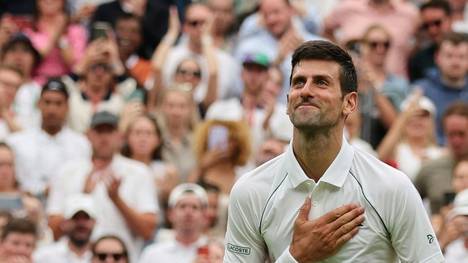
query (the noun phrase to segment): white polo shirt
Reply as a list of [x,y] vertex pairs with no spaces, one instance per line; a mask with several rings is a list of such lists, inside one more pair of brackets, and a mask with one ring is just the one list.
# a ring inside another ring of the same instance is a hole
[[92,257],[92,253],[90,250],[85,252],[81,257],[76,254],[70,250],[67,239],[63,239],[59,241],[48,246],[42,247],[35,251],[33,255],[34,263],[87,263],[91,262]]
[[235,185],[231,193],[224,262],[263,262],[268,258],[274,262],[296,262],[289,252],[289,248],[292,238],[294,224],[299,209],[308,195],[312,196],[312,206],[309,218],[315,219],[342,205],[350,203],[358,203],[365,208],[365,220],[357,235],[349,241],[334,255],[322,262],[398,262],[398,258],[403,262],[444,262],[437,240],[418,193],[406,175],[381,162],[370,155],[353,148],[344,139],[339,153],[325,173],[317,183],[307,177],[295,157],[291,145],[286,152],[242,177]]

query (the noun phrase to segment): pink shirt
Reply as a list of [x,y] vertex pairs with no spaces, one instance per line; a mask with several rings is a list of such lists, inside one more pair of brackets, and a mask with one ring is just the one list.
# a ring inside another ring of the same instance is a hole
[[369,0],[343,0],[325,19],[325,27],[335,30],[335,35],[340,43],[345,43],[350,40],[360,39],[368,27],[373,24],[379,24],[383,26],[388,30],[392,37],[392,45],[389,51],[387,59],[387,68],[390,72],[401,76],[406,77],[406,67],[407,59],[411,50],[411,41],[417,29],[419,16],[418,11],[413,4],[393,1],[391,9],[383,11],[377,10],[373,8],[369,5]]
[[[33,79],[41,85],[45,83],[48,77],[60,76],[71,72],[71,68],[67,66],[60,53],[60,48],[57,46],[51,50],[51,51],[47,57],[42,58],[41,62],[36,71],[36,75]],[[67,31],[64,36],[68,44],[72,47],[73,53],[73,64],[77,63],[80,58],[84,55],[87,41],[87,33],[84,27],[80,25],[69,25]],[[30,38],[36,49],[44,49],[50,36],[47,32],[27,30],[26,33]]]

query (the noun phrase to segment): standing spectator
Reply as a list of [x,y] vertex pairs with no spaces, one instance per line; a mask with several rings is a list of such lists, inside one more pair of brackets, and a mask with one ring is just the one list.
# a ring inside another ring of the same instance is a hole
[[172,191],[169,198],[169,219],[173,225],[174,233],[174,239],[166,242],[157,243],[146,248],[141,257],[139,263],[152,263],[156,259],[161,262],[182,263],[192,263],[196,257],[198,248],[206,244],[206,239],[201,235],[205,224],[205,215],[207,204],[207,194],[203,188],[194,184],[181,184]]
[[63,82],[57,79],[50,79],[44,86],[41,93],[38,105],[41,113],[42,122],[41,127],[28,129],[10,136],[6,139],[14,150],[16,156],[19,182],[23,190],[39,196],[46,195],[50,185],[50,180],[54,176],[58,166],[67,161],[75,159],[89,158],[91,151],[89,143],[84,136],[73,131],[66,126],[66,122],[68,111],[68,93]]
[[456,164],[468,157],[468,104],[464,102],[457,102],[448,107],[442,118],[444,128],[447,139],[447,145],[449,154],[428,162],[424,164],[416,178],[414,183],[422,198],[428,198],[432,214],[437,214],[443,205],[445,193],[453,193],[453,188],[451,181],[453,170]]
[[89,263],[92,257],[90,239],[95,223],[96,212],[94,207],[92,198],[90,196],[78,194],[80,195],[72,196],[66,202],[67,206],[64,214],[65,220],[62,224],[66,237],[59,241],[51,245],[43,247],[36,251],[33,257],[35,263]]
[[121,144],[119,140],[120,136],[117,127],[119,118],[108,112],[99,112],[93,115],[90,128],[87,134],[92,146],[93,152],[91,159],[86,159],[68,162],[57,172],[57,176],[52,185],[47,210],[49,217],[49,225],[57,237],[61,236],[60,225],[63,220],[66,208],[65,201],[69,196],[83,192],[91,195],[97,212],[96,219],[96,226],[92,236],[99,237],[108,234],[113,234],[122,238],[129,249],[131,259],[136,259],[141,250],[144,240],[151,240],[158,222],[157,217],[158,207],[155,199],[156,193],[148,168],[141,163],[126,158],[116,153]]
[[445,144],[444,139],[444,133],[442,123],[442,113],[446,110],[449,105],[455,101],[460,100],[468,102],[468,36],[458,33],[450,33],[443,38],[437,50],[435,60],[437,68],[429,72],[426,77],[414,83],[423,90],[424,96],[428,97],[435,104],[437,112],[436,118],[437,130],[437,142],[440,144]]
[[[247,34],[239,39],[239,43],[236,49],[236,57],[238,61],[242,61],[246,55],[250,54],[261,53],[265,54],[272,63],[272,64],[280,67],[284,76],[289,76],[291,71],[290,56],[295,48],[301,43],[306,40],[318,39],[318,37],[307,32],[305,28],[301,24],[293,23],[293,18],[294,10],[292,5],[286,0],[261,0],[258,19],[262,24],[255,33]],[[279,96],[279,102],[285,103],[289,85],[289,80],[285,78],[283,81],[283,86]]]
[[450,31],[451,25],[451,21],[450,17],[451,13],[451,9],[449,3],[444,0],[429,0],[420,6],[420,13],[421,25],[420,30],[423,36],[427,38],[427,43],[422,43],[423,45],[409,58],[408,71],[410,81],[414,81],[425,77],[428,70],[435,66],[434,56],[436,52],[437,46],[441,41],[444,35]]
[[235,0],[210,0],[206,2],[214,15],[213,25],[212,32],[213,42],[216,47],[227,52],[232,54],[234,48],[236,44],[235,28],[236,24],[235,7]]
[[324,36],[332,40],[338,40],[339,43],[347,43],[353,40],[359,39],[370,25],[376,23],[383,25],[390,33],[392,40],[392,45],[389,50],[388,59],[386,65],[386,69],[391,73],[398,75],[402,77],[406,76],[406,65],[408,56],[411,49],[410,41],[414,34],[417,28],[418,18],[418,14],[416,9],[412,4],[405,1],[379,0],[342,0],[329,14],[324,21]]
[[43,58],[36,72],[37,76],[35,78],[40,85],[44,84],[49,77],[56,77],[70,73],[74,66],[83,55],[86,47],[87,37],[85,29],[81,26],[77,24],[69,24],[69,18],[66,9],[66,0],[36,0],[36,7],[35,22],[32,30],[25,31]]
[[9,134],[21,130],[21,126],[16,115],[17,115],[14,108],[14,103],[15,97],[19,88],[23,82],[23,76],[21,71],[14,67],[0,64],[0,140],[4,140]]
[[0,262],[11,263],[32,263],[32,254],[35,248],[37,237],[36,227],[33,222],[27,219],[18,219],[14,218],[7,223],[3,229],[0,242]]

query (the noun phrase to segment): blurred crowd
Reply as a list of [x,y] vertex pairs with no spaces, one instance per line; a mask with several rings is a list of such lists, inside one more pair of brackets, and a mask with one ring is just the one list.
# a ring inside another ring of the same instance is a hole
[[293,128],[286,113],[292,51],[304,41],[326,39],[338,43],[352,55],[359,77],[359,110],[347,118],[345,134],[351,144],[407,174],[423,198],[447,262],[466,262],[468,253],[468,0],[231,0],[18,0],[0,2],[0,263],[178,262],[199,263],[222,263],[230,191],[236,180],[246,172],[280,155],[291,141]]

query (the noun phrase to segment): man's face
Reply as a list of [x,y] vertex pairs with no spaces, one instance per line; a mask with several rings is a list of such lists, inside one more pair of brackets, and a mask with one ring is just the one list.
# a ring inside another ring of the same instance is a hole
[[105,159],[112,158],[113,155],[118,148],[120,144],[120,137],[116,127],[112,125],[106,124],[96,126],[88,131],[88,137],[92,145],[93,153],[96,158],[101,158]]
[[187,11],[185,20],[183,28],[184,28],[184,32],[188,35],[190,41],[196,44],[201,44],[201,37],[203,32],[203,28],[207,22],[213,15],[208,7],[198,4],[194,4],[196,5],[191,6]]
[[119,52],[121,53],[130,55],[136,52],[141,43],[142,39],[141,34],[141,27],[138,20],[134,19],[122,19],[117,21],[116,25],[115,30]]
[[424,31],[433,42],[437,43],[441,41],[444,34],[450,31],[450,19],[442,9],[436,8],[426,8],[421,12],[422,28]]
[[260,14],[261,14],[267,30],[277,38],[281,37],[289,28],[291,25],[291,21],[292,11],[290,6],[286,2],[286,0],[262,0],[260,7]]
[[63,126],[66,120],[68,112],[68,100],[66,96],[62,93],[57,91],[45,91],[41,96],[39,101],[38,106],[41,112],[42,119],[42,123],[43,127],[47,129],[48,127],[55,128],[59,128]]
[[210,8],[214,15],[214,24],[213,24],[215,32],[222,33],[226,33],[230,28],[234,22],[235,17],[234,10],[234,5],[233,0],[211,0],[208,2]]
[[171,210],[169,215],[170,219],[173,224],[176,231],[200,231],[205,225],[205,219],[206,221],[205,213],[206,208],[202,204],[201,200],[194,194],[188,193],[183,195],[177,203]]
[[87,213],[83,211],[79,211],[70,219],[65,222],[66,230],[71,241],[76,245],[80,246],[86,245],[89,241],[95,224],[95,220],[90,217]]
[[98,89],[103,89],[110,88],[111,83],[113,78],[112,67],[110,64],[104,63],[94,63],[96,64],[89,65],[87,69],[85,77],[86,81],[86,83],[90,86],[95,87]]
[[441,72],[444,77],[450,80],[457,80],[461,79],[465,77],[468,71],[468,43],[461,43],[457,45],[447,41],[443,41],[438,52],[436,55],[436,62]]
[[[332,61],[316,60],[302,60],[294,67],[292,77],[291,86],[288,97],[288,115],[295,128],[299,130],[310,131],[324,128],[327,129],[336,126],[346,113],[347,115],[354,109],[356,97],[354,93],[347,94],[343,100],[340,85],[340,65]],[[351,105],[347,102],[351,99]]]
[[5,238],[1,243],[1,248],[3,255],[9,258],[16,256],[26,257],[26,258],[30,259],[35,247],[36,238],[33,234],[25,233],[13,232],[8,234]]
[[13,102],[15,98],[18,89],[22,83],[22,77],[16,72],[12,70],[8,69],[0,69],[0,107],[2,103],[3,104],[9,107]]
[[447,139],[447,143],[452,152],[457,159],[462,157],[466,157],[468,154],[468,118],[460,115],[452,115],[447,117],[444,121],[444,126],[445,134]]
[[264,86],[268,79],[268,69],[259,65],[255,64],[248,63],[243,65],[242,74],[241,74],[245,89],[254,94],[259,94],[262,90],[263,86]]
[[23,75],[29,77],[31,76],[34,65],[34,56],[30,49],[24,44],[19,43],[15,45],[9,50],[4,55],[3,62],[4,64],[13,65],[22,71]]

